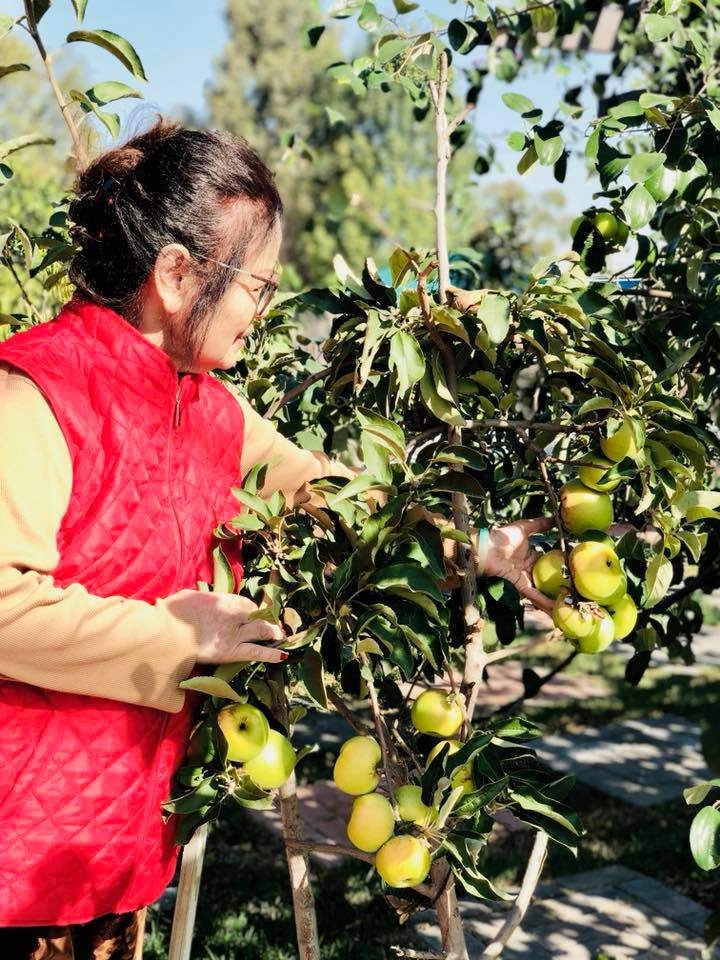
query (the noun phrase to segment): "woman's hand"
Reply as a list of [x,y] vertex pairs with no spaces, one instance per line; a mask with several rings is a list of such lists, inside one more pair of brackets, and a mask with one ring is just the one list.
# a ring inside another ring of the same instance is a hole
[[286,638],[281,627],[261,619],[248,621],[249,616],[258,610],[257,605],[247,598],[227,593],[208,593],[192,590],[183,590],[163,600],[173,617],[197,625],[199,636],[197,662],[213,664],[259,661],[278,663],[288,658],[287,653],[262,643],[281,641]]
[[528,539],[530,535],[551,529],[554,524],[553,518],[535,518],[492,527],[489,532],[489,540],[482,575],[504,578],[512,583],[522,595],[530,600],[534,606],[548,613],[552,611],[554,601],[536,589],[533,583],[531,573],[533,566],[540,554],[532,549]]

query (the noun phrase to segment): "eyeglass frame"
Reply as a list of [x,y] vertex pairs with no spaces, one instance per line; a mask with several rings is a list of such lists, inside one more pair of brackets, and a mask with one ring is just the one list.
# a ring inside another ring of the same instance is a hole
[[[276,269],[270,278],[255,274],[251,272],[234,266],[219,260],[198,254],[194,254],[195,258],[215,263],[233,271],[263,282],[263,286],[259,290],[257,298],[255,302],[255,318],[259,319],[266,313],[279,286],[280,272]],[[264,298],[268,299],[264,304]],[[250,291],[254,293],[257,291]]]

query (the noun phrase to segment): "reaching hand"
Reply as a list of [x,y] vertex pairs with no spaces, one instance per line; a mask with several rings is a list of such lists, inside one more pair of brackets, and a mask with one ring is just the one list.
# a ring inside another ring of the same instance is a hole
[[265,644],[281,642],[285,637],[281,627],[261,619],[248,619],[259,610],[257,605],[245,597],[223,593],[206,593],[188,589],[181,591],[165,599],[166,606],[173,615],[197,626],[198,638],[197,663],[211,664],[260,661],[278,663],[288,658],[286,652]]
[[528,539],[530,535],[551,529],[554,523],[553,518],[536,518],[517,521],[512,523],[491,528],[490,536],[484,570],[484,575],[499,577],[509,580],[525,598],[527,598],[539,609],[551,614],[554,602],[535,588],[532,579],[531,571],[539,555],[532,547]]

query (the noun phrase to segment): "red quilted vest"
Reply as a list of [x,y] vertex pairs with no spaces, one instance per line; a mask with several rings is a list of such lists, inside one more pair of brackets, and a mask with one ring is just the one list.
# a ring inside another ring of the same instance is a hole
[[[239,482],[244,419],[238,403],[220,383],[204,373],[178,376],[168,356],[112,310],[74,298],[55,320],[23,332],[0,345],[0,359],[24,371],[45,394],[63,431],[72,458],[73,480],[71,499],[58,536],[60,563],[54,575],[57,585],[80,584],[99,597],[118,595],[150,602],[212,578],[213,528],[239,511],[229,488]],[[57,692],[13,681],[0,681],[0,926],[83,923],[108,912],[128,912],[155,901],[172,877],[179,848],[174,844],[175,817],[163,824],[160,805],[169,795],[173,774],[183,759],[189,730],[202,698],[188,693],[183,711],[175,714],[103,698]],[[138,684],[152,682],[138,667]]]

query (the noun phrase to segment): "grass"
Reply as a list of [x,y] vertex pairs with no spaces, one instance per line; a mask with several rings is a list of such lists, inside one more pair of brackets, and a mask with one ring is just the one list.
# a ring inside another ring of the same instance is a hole
[[[210,832],[192,956],[196,960],[296,960],[295,932],[284,852],[281,842],[241,808],[228,808],[219,827]],[[547,879],[617,863],[650,875],[710,908],[720,902],[720,870],[708,875],[695,867],[688,849],[688,829],[694,811],[679,800],[647,808],[637,808],[578,783],[568,800],[580,814],[585,831],[577,859],[553,843],[543,877]],[[695,674],[677,674],[670,665],[649,669],[638,687],[632,687],[623,680],[627,652],[576,658],[568,672],[602,675],[608,692],[597,698],[535,706],[528,704],[524,712],[549,732],[603,726],[619,718],[676,714],[717,730],[720,719],[720,669],[707,668]],[[323,960],[388,960],[392,944],[413,944],[409,929],[398,924],[395,913],[382,896],[378,880],[365,864],[351,860],[332,870],[319,870],[314,881]],[[488,850],[483,869],[503,886],[520,882],[533,834],[499,831]],[[144,957],[148,960],[166,960],[171,918],[153,907],[149,912]],[[303,781],[329,777],[334,756],[325,752],[309,756],[302,764]],[[534,659],[540,674],[566,653],[559,645],[551,645]]]

